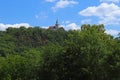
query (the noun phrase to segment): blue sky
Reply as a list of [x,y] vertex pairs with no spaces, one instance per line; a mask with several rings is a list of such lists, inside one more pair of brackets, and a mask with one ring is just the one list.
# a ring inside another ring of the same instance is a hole
[[58,19],[60,24],[66,29],[79,29],[82,24],[104,24],[106,29],[106,32],[113,35],[117,35],[120,30],[120,0],[0,0],[0,30],[4,30],[8,27],[16,27],[25,26],[27,27],[32,26],[36,26],[47,27],[55,24],[56,19]]

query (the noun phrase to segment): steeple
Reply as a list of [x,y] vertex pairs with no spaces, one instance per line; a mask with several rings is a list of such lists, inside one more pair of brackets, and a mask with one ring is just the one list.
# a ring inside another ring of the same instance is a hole
[[58,24],[58,18],[56,21],[56,24]]
[[59,27],[58,18],[56,21],[55,28],[58,29]]
[[59,26],[61,25],[58,23],[58,19],[57,18],[55,25],[53,26],[49,26],[48,30],[49,29],[58,30],[64,30],[64,28]]

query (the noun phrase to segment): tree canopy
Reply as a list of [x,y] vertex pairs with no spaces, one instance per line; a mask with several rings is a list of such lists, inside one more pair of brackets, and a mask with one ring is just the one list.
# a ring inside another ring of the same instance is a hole
[[14,28],[10,27],[5,31],[0,31],[0,80],[120,80],[120,35],[119,33],[117,38],[111,35],[105,33],[105,30],[104,25],[100,24],[101,25],[97,25],[83,24],[80,30],[72,30],[66,31],[63,29],[54,30],[50,29],[45,29],[38,27],[32,27],[26,28],[23,26],[19,28]]

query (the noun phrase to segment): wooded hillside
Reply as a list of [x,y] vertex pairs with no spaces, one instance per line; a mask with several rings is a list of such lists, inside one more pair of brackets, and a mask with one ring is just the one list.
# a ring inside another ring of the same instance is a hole
[[120,36],[118,33],[118,37],[114,38],[114,37],[105,33],[104,25],[93,25],[85,24],[81,26],[81,30],[72,30],[66,31],[62,29],[58,30],[47,29],[43,29],[39,27],[31,27],[27,28],[23,27],[17,28],[9,28],[5,31],[0,31],[0,80],[120,80]]

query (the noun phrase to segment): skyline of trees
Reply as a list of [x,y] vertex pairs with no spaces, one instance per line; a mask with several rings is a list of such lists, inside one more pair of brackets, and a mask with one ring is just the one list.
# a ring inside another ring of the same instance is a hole
[[118,37],[115,37],[106,33],[105,34],[105,30],[104,25],[100,24],[101,25],[93,25],[85,24],[81,26],[81,30],[69,30],[67,31],[62,29],[58,30],[45,29],[38,27],[32,27],[26,28],[22,26],[23,27],[17,28],[9,28],[5,31],[0,31],[0,80],[120,80],[120,34],[118,34]]

